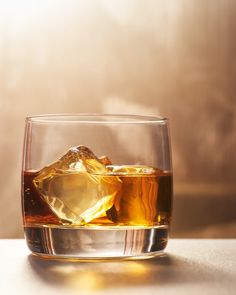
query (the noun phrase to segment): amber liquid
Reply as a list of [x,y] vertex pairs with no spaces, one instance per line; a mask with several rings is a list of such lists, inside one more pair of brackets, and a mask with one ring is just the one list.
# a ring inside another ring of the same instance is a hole
[[[94,219],[82,226],[91,226],[145,226],[149,227],[152,226],[169,225],[171,216],[172,200],[172,173],[159,170],[157,170],[158,172],[154,174],[133,174],[104,176],[107,177],[119,177],[121,184],[119,182],[119,193],[112,207],[101,217]],[[63,226],[64,222],[54,213],[44,199],[37,190],[33,181],[39,172],[35,171],[25,171],[23,174],[23,185],[22,190],[23,198],[23,215],[25,227],[40,226]],[[72,227],[77,225],[70,224]]]

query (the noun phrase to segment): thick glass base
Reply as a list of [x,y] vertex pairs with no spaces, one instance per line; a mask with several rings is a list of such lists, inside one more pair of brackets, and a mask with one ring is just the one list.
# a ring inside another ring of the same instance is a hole
[[128,226],[120,227],[76,227],[78,228],[68,227],[33,226],[32,226],[30,227],[25,227],[25,234],[28,246],[32,253],[47,258],[68,259],[93,260],[116,259],[143,259],[152,257],[162,253],[167,244],[168,236],[168,226],[146,227],[132,227]]

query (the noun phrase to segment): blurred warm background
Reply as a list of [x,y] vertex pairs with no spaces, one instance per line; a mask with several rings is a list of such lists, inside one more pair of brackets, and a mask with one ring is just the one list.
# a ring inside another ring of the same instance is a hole
[[232,0],[86,0],[20,0],[0,0],[0,154],[1,172],[0,238],[22,237],[20,202],[20,177],[24,123],[24,118],[29,115],[47,113],[91,112],[124,113],[163,115],[170,118],[175,182],[175,192],[172,237],[236,237],[236,27],[236,1]]

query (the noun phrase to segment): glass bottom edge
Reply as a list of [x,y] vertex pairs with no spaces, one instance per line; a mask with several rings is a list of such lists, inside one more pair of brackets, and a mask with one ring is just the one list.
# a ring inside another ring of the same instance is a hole
[[168,242],[168,226],[157,226],[152,228],[138,227],[113,229],[109,228],[96,229],[84,228],[43,227],[32,227],[25,227],[25,235],[28,246],[31,252],[36,256],[47,259],[61,259],[95,261],[108,260],[120,260],[143,259],[151,258],[162,254]]

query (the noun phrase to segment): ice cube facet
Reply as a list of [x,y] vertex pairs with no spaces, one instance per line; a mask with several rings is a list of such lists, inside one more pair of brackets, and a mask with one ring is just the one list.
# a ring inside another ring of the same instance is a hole
[[106,156],[101,156],[100,158],[99,156],[99,161],[106,166],[111,165],[112,165],[112,163],[110,159]]
[[105,215],[106,211],[110,209],[113,205],[115,197],[118,193],[119,183],[120,181],[118,177],[105,176],[108,170],[104,164],[95,156],[91,150],[84,146],[72,147],[64,156],[63,156],[57,161],[41,170],[38,175],[34,180],[34,184],[42,197],[51,208],[56,215],[64,222],[81,225],[101,216]]

